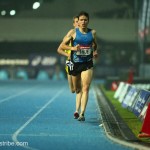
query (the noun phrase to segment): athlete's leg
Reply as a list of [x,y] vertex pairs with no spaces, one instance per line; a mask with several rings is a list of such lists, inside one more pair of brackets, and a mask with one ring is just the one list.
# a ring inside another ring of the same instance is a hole
[[81,103],[82,91],[80,91],[80,92],[76,94],[76,112],[79,112],[80,110]]
[[81,97],[82,93],[81,88],[81,75],[80,74],[76,76],[72,76],[73,85],[75,89],[76,93],[76,111],[74,113],[74,117],[76,120],[79,116],[79,112],[81,103]]
[[79,78],[78,81],[79,86],[80,90],[80,92],[76,94],[76,111],[79,112],[81,103],[82,90],[81,89],[82,83],[81,82],[81,78]]
[[88,98],[89,90],[93,75],[93,68],[90,69],[85,71],[84,70],[81,74],[82,86],[82,90],[81,105],[81,114],[80,112],[81,116],[83,114],[84,115],[86,108],[88,100]]
[[75,76],[72,76],[73,85],[76,93],[79,93],[81,90],[81,74],[79,74]]
[[[82,90],[80,90],[80,92],[76,94],[76,112],[79,112],[80,111],[81,101],[82,94]],[[80,85],[80,89],[82,85],[81,81],[81,78],[79,78],[78,82]]]
[[72,80],[72,76],[68,74],[67,73],[68,82],[70,90],[72,93],[75,93],[75,91]]

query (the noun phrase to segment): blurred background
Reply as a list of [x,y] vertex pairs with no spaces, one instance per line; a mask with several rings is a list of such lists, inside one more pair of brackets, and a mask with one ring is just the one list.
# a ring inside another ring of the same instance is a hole
[[[72,17],[77,14],[82,10],[87,11],[90,15],[90,20],[89,27],[95,29],[97,32],[97,36],[99,56],[95,61],[95,67],[94,78],[97,79],[107,80],[108,84],[112,81],[122,80],[126,81],[130,79],[136,82],[146,82],[150,81],[150,36],[149,32],[150,18],[150,0],[0,0],[0,80],[7,80],[19,79],[26,80],[30,79],[43,80],[66,80],[66,74],[64,69],[65,57],[61,56],[57,53],[57,49],[64,36],[72,27]],[[131,79],[133,75],[135,79]]]

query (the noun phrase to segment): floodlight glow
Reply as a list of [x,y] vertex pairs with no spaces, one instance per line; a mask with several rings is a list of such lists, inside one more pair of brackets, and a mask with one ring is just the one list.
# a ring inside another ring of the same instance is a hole
[[16,11],[15,10],[11,10],[10,13],[11,17],[12,16],[16,14]]
[[6,11],[4,10],[2,10],[1,13],[2,16],[5,16],[6,15]]
[[34,3],[32,8],[35,9],[39,8],[40,7],[40,3],[38,2],[36,2]]

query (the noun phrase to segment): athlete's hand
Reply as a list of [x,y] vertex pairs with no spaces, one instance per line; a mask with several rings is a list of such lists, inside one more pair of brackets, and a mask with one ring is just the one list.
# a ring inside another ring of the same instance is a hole
[[71,48],[71,50],[76,51],[80,50],[80,45],[79,44]]
[[97,50],[96,49],[93,53],[93,58],[97,58],[98,56]]
[[80,45],[79,44],[75,46],[77,49],[77,51],[80,50]]

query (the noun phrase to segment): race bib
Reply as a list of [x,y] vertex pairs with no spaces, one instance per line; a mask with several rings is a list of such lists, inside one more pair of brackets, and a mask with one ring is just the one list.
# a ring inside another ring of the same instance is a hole
[[81,56],[87,56],[91,54],[92,52],[92,48],[90,47],[80,47],[80,51],[79,49],[76,53],[76,55],[81,55],[79,56],[83,55]]

